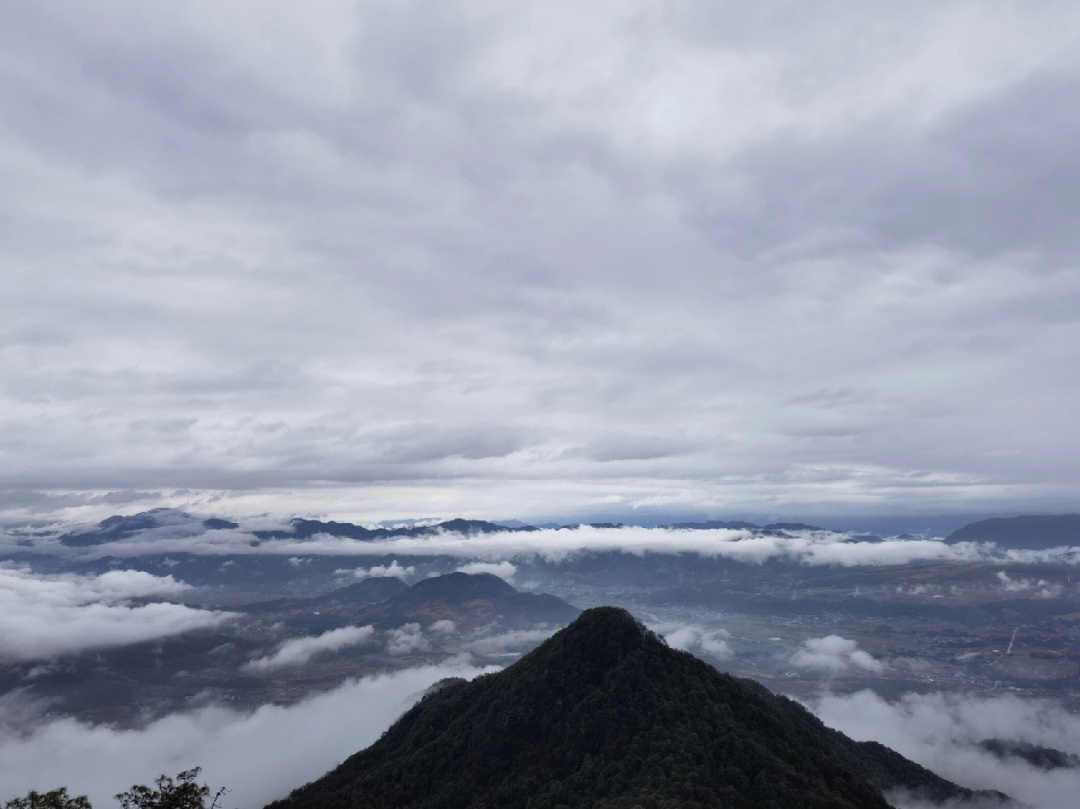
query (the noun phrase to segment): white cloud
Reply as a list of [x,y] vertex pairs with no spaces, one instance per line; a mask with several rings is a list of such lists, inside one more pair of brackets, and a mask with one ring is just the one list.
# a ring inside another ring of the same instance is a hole
[[499,562],[472,562],[458,567],[456,571],[470,574],[489,573],[508,581],[512,579],[518,568],[510,562],[505,561]]
[[71,0],[9,14],[2,34],[8,83],[0,119],[0,187],[21,190],[0,199],[6,234],[0,290],[0,515],[87,517],[124,491],[145,502],[212,503],[228,514],[315,512],[375,520],[460,512],[505,516],[687,510],[861,513],[1067,507],[1078,495],[1069,416],[1080,382],[1054,369],[1079,366],[1076,184],[1055,180],[1076,174],[1076,4],[794,6],[785,3],[459,4],[330,4],[317,10],[203,13],[203,6],[117,3],[91,18]]
[[1006,590],[1015,590],[1026,589],[1028,585],[1025,581],[1015,582],[1003,571],[997,571],[996,576],[1003,585]]
[[[473,80],[513,91],[542,105],[545,120],[601,134],[628,150],[723,157],[752,142],[798,128],[822,136],[835,135],[873,119],[907,113],[907,125],[926,124],[940,114],[1063,57],[1071,38],[1053,31],[1050,15],[993,13],[977,7],[931,9],[919,3],[902,9],[867,12],[846,8],[843,18],[789,8],[783,22],[772,4],[750,10],[699,4],[642,3],[596,4],[585,9],[563,2],[539,7],[504,9],[494,15],[503,34],[481,55]],[[828,52],[831,42],[854,36],[861,47],[847,47],[842,63]],[[947,78],[940,76],[944,64],[950,65]]]
[[539,630],[515,630],[495,635],[488,636],[472,641],[466,646],[467,650],[476,654],[487,656],[508,655],[516,655],[535,646],[552,635],[557,630],[553,629],[541,629]]
[[903,540],[892,539],[878,542],[843,542],[827,541],[811,544],[802,555],[802,561],[811,564],[835,564],[843,566],[880,566],[909,563],[919,561],[974,561],[990,551],[971,543],[946,544],[940,541],[927,539]]
[[1003,760],[974,746],[986,738],[998,738],[1051,747],[1073,754],[1080,754],[1080,717],[1056,702],[1011,696],[973,697],[955,694],[909,694],[892,703],[869,691],[845,696],[827,696],[811,701],[809,707],[827,724],[859,740],[875,739],[948,779],[971,788],[1000,790],[1036,809],[1072,809],[1080,792],[1080,769],[1041,770],[1018,760]]
[[396,629],[388,630],[386,634],[386,640],[387,654],[398,655],[427,650],[430,648],[430,641],[425,636],[419,623],[407,623]]
[[835,635],[806,640],[792,657],[792,664],[801,668],[814,669],[834,673],[839,673],[853,669],[874,673],[881,673],[884,669],[884,664],[866,652],[859,649],[856,641]]
[[351,754],[369,745],[431,685],[441,679],[453,676],[472,677],[481,672],[460,660],[350,681],[332,691],[312,697],[290,706],[263,705],[250,713],[213,705],[167,716],[139,729],[122,730],[65,719],[48,721],[29,733],[4,732],[0,737],[0,800],[64,783],[73,794],[87,794],[95,805],[111,805],[112,795],[134,783],[148,783],[161,772],[172,774],[192,766],[203,766],[202,780],[215,786],[227,786],[229,805],[257,808],[324,773]]
[[434,622],[428,627],[429,631],[440,634],[453,634],[457,629],[457,625],[453,620],[443,619]]
[[232,617],[229,613],[196,609],[180,604],[167,603],[129,604],[130,599],[175,596],[189,588],[171,576],[161,577],[135,570],[114,570],[96,576],[62,575],[36,575],[29,570],[0,564],[0,657],[12,660],[31,660],[104,647],[128,644],[215,626]]
[[703,653],[718,659],[725,659],[730,657],[732,653],[727,641],[729,634],[725,629],[707,628],[697,624],[688,624],[672,628],[668,625],[663,625],[659,628],[669,645],[677,649],[698,653]]
[[[376,556],[447,556],[476,560],[459,569],[509,572],[509,567],[479,567],[495,563],[513,565],[509,560],[539,557],[556,562],[581,553],[598,552],[693,554],[757,564],[779,558],[808,565],[873,566],[897,565],[923,561],[968,562],[994,560],[1005,563],[1047,561],[1080,565],[1080,549],[1059,549],[1043,552],[1025,552],[1021,559],[1010,552],[1000,553],[992,544],[950,543],[935,539],[889,539],[868,542],[850,534],[827,531],[791,531],[783,535],[764,535],[741,529],[710,529],[698,530],[628,526],[608,528],[584,525],[573,528],[543,529],[525,533],[497,532],[479,535],[444,533],[430,536],[404,537],[367,541],[320,535],[302,541],[282,539],[253,544],[251,535],[240,532],[216,531],[199,536],[143,543],[136,539],[96,547],[85,552],[89,556],[109,554],[137,556],[148,552],[181,551],[202,554],[254,554]],[[409,574],[395,559],[390,565],[359,569],[355,576]]]
[[1004,570],[997,571],[996,575],[1004,591],[1008,593],[1031,593],[1041,598],[1055,598],[1060,596],[1063,590],[1062,585],[1052,585],[1044,579],[1033,579],[1024,577],[1016,578],[1010,577]]
[[[411,566],[403,566],[393,559],[389,565],[379,565],[368,568],[358,567],[352,570],[351,573],[356,579],[363,579],[375,577],[395,577],[403,580],[415,575],[415,567]],[[334,572],[341,573],[349,573],[349,570],[340,570]]]
[[263,672],[279,668],[303,664],[316,655],[339,651],[344,648],[365,642],[375,633],[372,626],[350,626],[327,631],[317,636],[310,636],[287,640],[271,655],[250,661],[244,667],[250,671]]

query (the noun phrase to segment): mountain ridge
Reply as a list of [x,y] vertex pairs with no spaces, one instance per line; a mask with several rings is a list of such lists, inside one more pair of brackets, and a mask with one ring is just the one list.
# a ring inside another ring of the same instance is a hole
[[1080,514],[1055,514],[1051,515],[1022,515],[1011,517],[997,517],[976,521],[963,526],[946,537],[946,542],[993,542],[1004,548],[1027,550],[1042,550],[1065,546],[1080,546]]
[[522,592],[492,573],[467,573],[456,571],[421,580],[382,601],[369,619],[377,624],[395,625],[405,621],[459,620],[463,612],[467,615],[481,606],[489,618],[514,624],[539,622],[558,625],[577,616],[580,610],[552,594]]
[[[475,536],[496,533],[529,533],[548,528],[567,530],[586,526],[594,528],[623,528],[624,524],[611,522],[570,523],[539,526],[515,520],[502,522],[460,518],[452,518],[433,523],[368,527],[355,523],[299,517],[292,517],[284,527],[255,529],[250,533],[260,541],[288,539],[307,540],[323,535],[365,541],[395,538],[415,538],[447,533]],[[214,516],[202,518],[174,508],[162,507],[127,515],[113,515],[93,524],[72,528],[58,535],[61,543],[70,547],[84,548],[132,538],[143,532],[161,528],[171,528],[189,536],[202,531],[242,528],[239,522]],[[733,529],[766,534],[782,534],[793,531],[817,531],[823,529],[800,522],[776,522],[762,525],[742,520],[705,520],[694,522],[674,522],[655,526],[659,528],[690,530]]]

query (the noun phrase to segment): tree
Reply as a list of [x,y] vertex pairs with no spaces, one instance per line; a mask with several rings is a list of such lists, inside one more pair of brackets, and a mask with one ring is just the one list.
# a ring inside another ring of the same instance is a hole
[[[175,779],[164,774],[155,779],[153,787],[142,785],[133,785],[128,791],[119,793],[115,797],[120,803],[122,809],[206,809],[206,799],[210,792],[208,786],[195,782],[201,769],[197,767],[179,773]],[[212,809],[224,790],[218,790],[210,809]]]
[[61,787],[45,793],[39,793],[33,790],[23,797],[11,799],[4,804],[4,809],[91,809],[91,805],[86,795],[76,796],[68,796],[66,787]]

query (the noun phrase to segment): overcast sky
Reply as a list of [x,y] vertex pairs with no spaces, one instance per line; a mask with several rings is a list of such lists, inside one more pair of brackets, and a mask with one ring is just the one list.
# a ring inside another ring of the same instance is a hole
[[598,513],[934,514],[1076,509],[1080,490],[1080,55],[1080,6],[1074,3],[472,3],[65,3],[8,1],[0,42],[0,517],[89,516],[168,504],[224,513],[307,513],[371,519],[454,514],[495,517]]

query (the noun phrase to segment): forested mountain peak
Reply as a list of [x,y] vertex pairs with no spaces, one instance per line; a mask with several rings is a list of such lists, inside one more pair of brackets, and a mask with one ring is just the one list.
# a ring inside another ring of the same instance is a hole
[[884,809],[888,806],[882,790],[903,789],[934,800],[971,797],[973,793],[946,781],[880,745],[857,743],[824,725],[796,702],[772,694],[756,683],[725,675],[685,652],[675,651],[623,609],[604,607],[586,610],[571,624],[504,671],[449,685],[425,697],[369,748],[349,758],[335,770],[273,805],[273,809],[338,809],[394,807],[556,809],[560,807],[686,807]]

